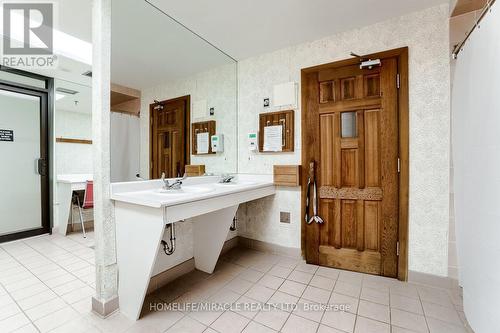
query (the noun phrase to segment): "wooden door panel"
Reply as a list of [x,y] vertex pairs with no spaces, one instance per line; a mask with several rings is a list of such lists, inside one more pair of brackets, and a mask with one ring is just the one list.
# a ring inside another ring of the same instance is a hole
[[341,210],[340,214],[341,218],[342,234],[342,248],[356,248],[357,244],[357,222],[356,201],[352,200],[341,200]]
[[341,149],[341,169],[337,171],[341,174],[341,187],[353,187],[357,185],[358,174],[357,169],[357,149]]
[[318,185],[329,186],[334,186],[334,169],[330,166],[334,165],[335,138],[336,138],[338,132],[335,127],[335,114],[329,114],[327,115],[320,115],[320,142],[321,156],[319,168],[320,172],[320,179],[321,183]]
[[183,156],[182,152],[183,150],[182,131],[175,130],[171,132],[172,144],[171,152],[172,156],[172,174],[174,174],[174,177],[178,177],[182,176],[182,171],[181,166],[183,163]]
[[[397,91],[396,85],[397,63],[396,58],[382,59],[382,67],[371,70],[363,69],[352,65],[340,68],[326,70],[310,76],[306,82],[306,91],[319,92],[306,98],[306,107],[314,103],[314,108],[310,108],[306,114],[305,135],[313,137],[313,145],[317,146],[318,150],[309,154],[317,163],[317,180],[319,187],[319,211],[325,223],[311,228],[315,232],[310,234],[306,226],[306,242],[314,242],[318,253],[317,261],[306,253],[307,261],[333,267],[393,277],[397,275],[397,263],[396,248],[398,225],[398,181],[397,166],[398,144]],[[343,130],[342,126],[351,126],[353,130]],[[343,116],[344,111],[352,113]],[[319,131],[312,131],[319,126]]]
[[371,251],[365,251],[361,252],[356,249],[342,248],[338,249],[330,246],[319,246],[319,264],[321,265],[360,272],[371,274],[380,275],[381,273],[381,255],[379,252]]
[[349,78],[344,78],[340,80],[341,90],[341,99],[343,100],[347,100],[354,99],[355,97],[355,84],[356,78],[354,77],[347,77]]
[[365,221],[369,221],[365,227],[365,231],[364,235],[365,239],[365,249],[378,252],[380,250],[379,245],[380,230],[379,226],[380,216],[379,201],[364,201],[364,207]]
[[365,213],[364,200],[358,199],[356,202],[356,236],[357,250],[360,251],[364,251],[365,249],[365,226],[366,226],[365,222],[367,222],[371,225],[371,221],[365,221]]
[[364,112],[365,156],[365,179],[367,187],[380,187],[380,148],[379,135],[380,137],[379,128],[380,114],[379,110],[368,110]]
[[164,109],[155,109],[156,104],[150,105],[151,119],[151,178],[159,178],[163,172],[169,177],[175,177],[182,176],[185,166],[189,160],[189,140],[186,127],[189,122],[189,99],[187,96],[183,98],[160,102]]
[[364,78],[364,97],[380,97],[380,75],[378,74],[372,74],[370,75],[365,75]]
[[335,81],[328,81],[324,82],[320,82],[320,103],[334,102],[336,100],[336,96],[338,96],[336,92],[336,88],[337,84]]
[[398,173],[393,171],[398,169],[398,141],[393,138],[398,138],[397,93],[397,89],[391,89],[387,87],[395,87],[394,78],[397,73],[397,63],[395,59],[387,59],[382,64],[387,67],[381,74],[381,86],[386,88],[383,91],[384,97],[382,105],[380,132],[381,150],[380,156],[381,166],[381,174],[383,178],[381,185],[384,195],[384,199],[381,203],[382,220],[381,231],[381,236],[382,270],[383,275],[388,276],[397,276],[397,255],[395,250],[397,246],[398,232],[398,210],[399,206],[398,195]]

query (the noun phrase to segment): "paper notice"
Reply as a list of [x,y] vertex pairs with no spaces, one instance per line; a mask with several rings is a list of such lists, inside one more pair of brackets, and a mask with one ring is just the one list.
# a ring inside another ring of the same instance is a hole
[[207,116],[207,101],[205,100],[197,100],[199,101],[194,101],[192,107],[192,118],[194,119],[198,119],[203,118]]
[[264,127],[264,137],[263,150],[269,152],[282,152],[282,138],[283,140],[282,134],[283,128],[280,124],[276,126],[268,126]]
[[207,132],[203,133],[198,133],[197,136],[197,153],[200,154],[208,154],[209,150],[209,133]]

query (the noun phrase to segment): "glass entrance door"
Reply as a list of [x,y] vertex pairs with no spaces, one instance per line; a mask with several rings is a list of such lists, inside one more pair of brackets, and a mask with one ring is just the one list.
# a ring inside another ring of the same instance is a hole
[[48,148],[47,125],[48,116],[47,109],[47,93],[6,85],[0,84],[0,226],[0,242],[49,232],[49,219],[48,210],[49,206],[48,177]]

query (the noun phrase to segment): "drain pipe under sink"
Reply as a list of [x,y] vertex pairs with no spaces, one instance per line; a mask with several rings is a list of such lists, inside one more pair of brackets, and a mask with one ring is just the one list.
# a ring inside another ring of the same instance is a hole
[[[166,223],[166,208],[164,208],[163,215],[163,219],[166,225],[166,226],[170,231],[170,235],[169,239],[170,241],[170,245],[167,241],[163,240],[162,239],[161,243],[163,247],[163,250],[166,255],[171,255],[175,252],[176,246],[176,240],[175,223],[167,224]],[[184,222],[184,220],[181,220],[177,222]]]
[[232,223],[229,229],[231,231],[235,231],[236,229],[236,224],[238,219],[236,214],[233,219]]
[[163,240],[162,239],[161,243],[163,246],[163,250],[166,255],[171,255],[175,252],[176,246],[175,226],[175,223],[171,223],[166,227],[170,229],[170,246],[167,241]]

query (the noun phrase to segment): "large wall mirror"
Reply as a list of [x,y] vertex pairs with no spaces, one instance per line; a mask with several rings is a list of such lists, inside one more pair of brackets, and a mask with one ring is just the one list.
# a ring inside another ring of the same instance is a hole
[[168,177],[180,177],[187,173],[191,175],[237,173],[237,66],[234,60],[169,17],[165,12],[145,1],[125,0],[114,0],[112,4],[112,46],[111,75],[112,85],[111,108],[113,112],[111,157],[112,181],[124,181],[133,180],[134,168],[142,179],[159,178],[163,172]]

